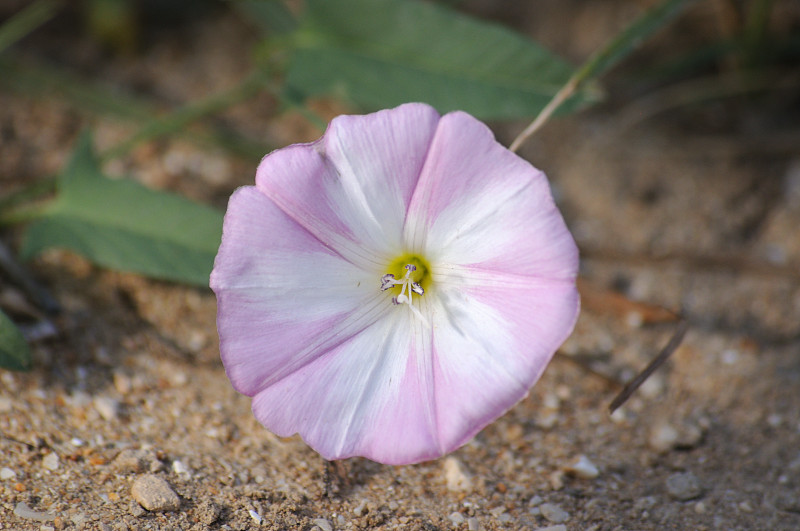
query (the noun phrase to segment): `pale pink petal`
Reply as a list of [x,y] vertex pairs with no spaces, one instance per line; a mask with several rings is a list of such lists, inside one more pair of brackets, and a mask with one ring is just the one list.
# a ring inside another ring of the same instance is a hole
[[257,394],[253,402],[253,411],[258,420],[279,436],[287,436],[299,433],[305,442],[327,459],[363,456],[387,464],[407,464],[441,456],[433,413],[433,368],[426,345],[430,345],[430,332],[421,329],[407,308],[396,306],[391,314],[313,362]]
[[579,309],[579,297],[574,282],[530,279],[482,272],[480,276],[482,285],[446,281],[437,285],[436,297],[429,298],[433,323],[433,351],[438,438],[444,451],[451,451],[466,442],[480,430],[524,397],[539,378],[555,352],[572,331]]
[[410,247],[427,256],[431,261],[462,265],[473,264],[488,270],[548,278],[574,278],[577,271],[578,255],[576,246],[552,198],[546,178],[540,171],[496,142],[492,133],[485,125],[465,113],[455,112],[446,115],[441,119],[409,210],[406,228],[406,237]]
[[266,157],[257,170],[256,186],[300,224],[351,261],[372,261],[391,254],[400,246],[405,213],[439,118],[434,108],[421,104],[407,104],[397,108],[361,116],[341,116],[334,119],[322,139],[314,144],[297,145],[276,151]]
[[382,315],[376,308],[386,308],[386,296],[378,293],[378,272],[360,270],[332,251],[276,207],[270,200],[253,186],[236,190],[230,201],[224,224],[223,239],[211,277],[211,286],[218,298],[218,326],[222,359],[234,387],[244,394],[252,395],[296,370],[367,326]]

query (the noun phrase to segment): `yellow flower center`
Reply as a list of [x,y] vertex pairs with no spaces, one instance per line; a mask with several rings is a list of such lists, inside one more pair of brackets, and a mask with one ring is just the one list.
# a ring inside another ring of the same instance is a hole
[[[386,273],[391,274],[397,280],[403,279],[407,272],[406,265],[416,266],[416,270],[410,272],[409,277],[411,281],[418,284],[426,291],[430,290],[431,282],[431,268],[427,261],[418,255],[410,253],[406,253],[401,255],[391,262],[387,268]],[[396,287],[399,289],[399,283]]]

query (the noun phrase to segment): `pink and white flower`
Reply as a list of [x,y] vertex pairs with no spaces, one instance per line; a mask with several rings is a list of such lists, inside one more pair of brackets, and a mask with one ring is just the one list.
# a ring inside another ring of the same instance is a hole
[[318,142],[290,146],[267,154],[258,168],[255,187],[241,187],[231,197],[224,223],[223,239],[210,281],[217,296],[221,356],[230,381],[239,392],[253,397],[252,408],[258,420],[278,436],[298,434],[327,460],[360,455],[386,464],[406,464],[432,459],[456,449],[525,396],[572,329],[580,307],[575,282],[578,264],[577,248],[553,200],[544,174],[499,144],[486,126],[462,111],[439,116],[428,104],[408,104],[365,116],[338,116]]

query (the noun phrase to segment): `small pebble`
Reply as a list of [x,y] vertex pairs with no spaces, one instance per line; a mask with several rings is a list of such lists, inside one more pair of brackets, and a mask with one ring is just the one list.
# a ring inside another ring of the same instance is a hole
[[323,531],[333,531],[333,527],[329,520],[322,518],[317,518],[319,519],[314,519],[312,523],[318,527]]
[[262,521],[263,520],[261,515],[257,512],[251,509],[252,510],[248,510],[248,512],[250,516],[254,521],[257,525],[261,525]]
[[59,465],[59,459],[57,453],[51,452],[44,457],[42,461],[42,466],[48,470],[54,471],[58,469]]
[[364,514],[368,512],[367,507],[367,502],[363,500],[359,503],[359,505],[353,509],[353,513],[356,517],[360,517]]
[[53,520],[57,517],[54,514],[45,512],[36,511],[27,506],[26,502],[20,502],[16,504],[13,513],[20,518],[44,522]]
[[93,404],[95,409],[105,421],[112,421],[116,419],[118,415],[119,403],[115,400],[109,397],[102,396],[94,397]]
[[540,528],[539,528],[535,531],[567,531],[567,529],[565,525],[561,524],[557,525],[551,526]]
[[0,480],[6,480],[11,479],[16,477],[16,472],[9,468],[5,467],[1,469],[0,470]]
[[657,422],[651,429],[648,440],[650,447],[658,453],[665,453],[675,448],[688,449],[696,447],[702,441],[703,435],[702,429],[696,425],[688,423],[678,426],[676,426],[665,421]]
[[549,481],[552,489],[558,491],[564,488],[564,474],[562,470],[557,470],[552,472],[549,476]]
[[133,497],[141,506],[150,511],[162,511],[177,510],[180,505],[180,499],[165,480],[157,476],[150,474],[138,477],[133,485],[131,492]]
[[705,514],[706,510],[706,508],[705,504],[701,501],[695,504],[694,509],[697,514]]
[[566,473],[581,479],[593,479],[599,477],[599,470],[585,455],[581,455],[565,468]]
[[529,500],[528,505],[532,507],[540,505],[543,501],[543,500],[540,496],[536,495],[535,495]]
[[131,378],[122,372],[116,370],[113,374],[113,383],[115,388],[120,395],[126,395],[131,392],[132,388],[132,383]]
[[675,499],[681,501],[688,501],[700,497],[703,493],[703,489],[698,478],[690,472],[672,474],[666,481],[666,487],[670,496]]
[[738,507],[742,512],[749,513],[753,512],[753,508],[748,501],[744,501],[740,503],[739,503]]
[[447,489],[454,492],[461,491],[466,491],[472,489],[472,482],[469,476],[464,470],[463,466],[457,458],[450,456],[445,459],[443,465],[446,481]]
[[117,471],[123,473],[158,472],[163,468],[163,465],[152,451],[128,448],[121,451],[111,463],[112,467]]
[[190,476],[191,474],[187,467],[183,462],[179,460],[175,460],[172,464],[172,469],[175,474],[180,475]]
[[11,411],[13,404],[10,398],[4,397],[0,397],[0,412],[7,412]]
[[459,512],[454,512],[450,514],[448,518],[453,524],[457,526],[465,522],[466,518]]
[[772,414],[767,417],[767,424],[773,428],[777,428],[781,426],[783,422],[783,417],[778,414]]
[[540,506],[541,513],[544,518],[553,523],[559,524],[565,522],[569,519],[569,514],[558,506],[550,503],[545,503]]
[[481,527],[480,524],[479,520],[475,517],[472,517],[468,519],[467,520],[468,531],[479,531]]

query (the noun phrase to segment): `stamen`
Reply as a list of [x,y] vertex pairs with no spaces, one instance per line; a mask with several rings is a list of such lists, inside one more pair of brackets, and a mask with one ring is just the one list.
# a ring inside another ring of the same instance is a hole
[[381,291],[385,291],[390,288],[399,283],[395,279],[394,274],[385,274],[381,279]]
[[411,274],[418,268],[412,264],[405,265],[406,272],[402,280],[397,280],[393,274],[387,274],[381,277],[381,291],[385,291],[395,286],[401,286],[400,294],[392,298],[392,304],[396,305],[407,304],[409,308],[426,326],[431,327],[422,314],[413,304],[413,292],[420,296],[424,294],[424,290],[421,285],[410,278]]

